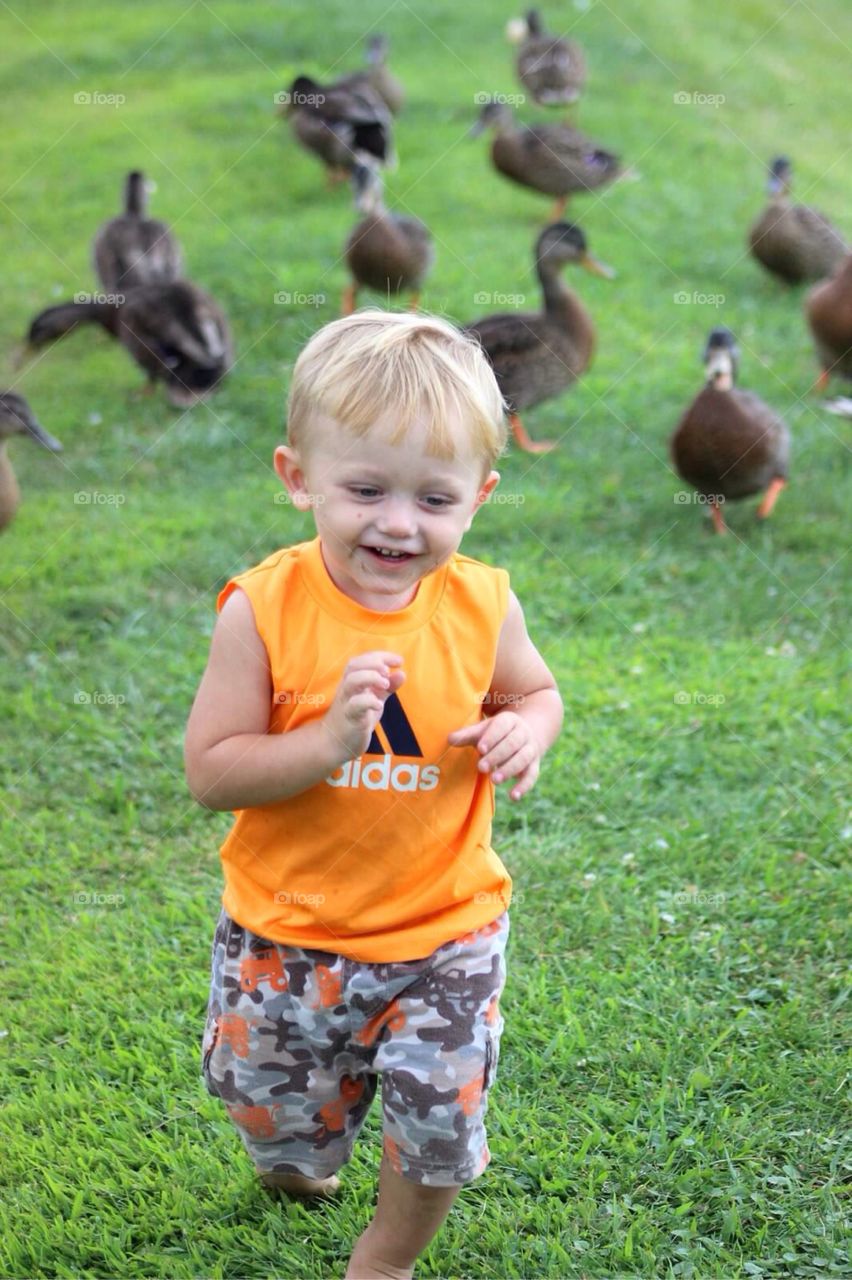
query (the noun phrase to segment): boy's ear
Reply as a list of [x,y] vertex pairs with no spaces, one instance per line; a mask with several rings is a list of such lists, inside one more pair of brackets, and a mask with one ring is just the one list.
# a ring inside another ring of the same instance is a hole
[[275,470],[291,497],[294,506],[299,510],[305,511],[310,509],[311,503],[301,460],[297,451],[289,446],[276,446],[273,460]]
[[477,494],[474,507],[464,527],[465,531],[469,530],[472,524],[475,515],[479,508],[489,497],[500,481],[500,476],[497,471],[492,470],[483,482]]

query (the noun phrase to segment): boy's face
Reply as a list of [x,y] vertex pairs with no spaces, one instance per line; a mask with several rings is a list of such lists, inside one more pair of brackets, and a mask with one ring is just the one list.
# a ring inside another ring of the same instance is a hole
[[[326,566],[337,588],[366,607],[380,611],[403,608],[413,597],[420,579],[446,561],[457,549],[477,509],[499,482],[496,470],[484,475],[482,459],[465,450],[449,461],[426,454],[427,424],[422,418],[414,419],[403,441],[391,445],[389,437],[395,424],[390,412],[377,420],[365,438],[355,438],[331,419],[319,416],[312,424],[310,446],[300,452],[284,445],[275,450],[275,467],[298,509],[312,508]],[[457,438],[465,440],[463,428]]]

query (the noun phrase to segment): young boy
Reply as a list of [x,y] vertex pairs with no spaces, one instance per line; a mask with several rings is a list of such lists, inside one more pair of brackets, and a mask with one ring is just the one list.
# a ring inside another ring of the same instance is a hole
[[530,639],[506,572],[457,554],[463,534],[500,479],[492,466],[505,444],[504,408],[493,373],[478,345],[444,321],[430,316],[363,311],[322,328],[296,363],[288,413],[288,445],[275,449],[274,466],[297,509],[313,512],[318,537],[274,553],[225,584],[208,663],[189,719],[184,756],[192,796],[209,808],[237,811],[221,852],[226,885],[214,939],[209,1007],[202,1047],[202,1073],[208,1092],[222,1099],[265,1185],[293,1194],[331,1194],[380,1082],[384,1144],[376,1213],[352,1252],[346,1277],[406,1277],[444,1220],[460,1188],[480,1175],[490,1159],[482,1121],[498,1058],[511,879],[490,845],[495,783],[508,781],[515,801],[535,785],[541,757],[558,735],[563,710],[553,677]]

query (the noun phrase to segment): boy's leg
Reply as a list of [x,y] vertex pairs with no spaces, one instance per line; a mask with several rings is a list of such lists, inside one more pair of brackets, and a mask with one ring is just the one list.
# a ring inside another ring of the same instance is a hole
[[387,1157],[382,1155],[378,1202],[373,1220],[358,1240],[351,1256],[345,1280],[404,1280],[411,1276],[416,1259],[431,1241],[446,1218],[460,1190],[460,1186],[438,1187],[418,1184],[394,1172]]

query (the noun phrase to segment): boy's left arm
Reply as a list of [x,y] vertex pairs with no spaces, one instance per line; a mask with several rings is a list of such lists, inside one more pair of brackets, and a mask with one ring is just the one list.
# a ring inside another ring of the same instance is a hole
[[509,794],[511,799],[518,800],[532,788],[538,777],[541,757],[558,736],[563,716],[563,706],[554,677],[528,635],[522,608],[514,593],[510,592],[509,605],[499,638],[494,671],[484,710],[486,719],[448,734],[448,741],[455,746],[475,746],[480,754],[479,769],[490,773],[495,784],[510,778],[518,779]]

